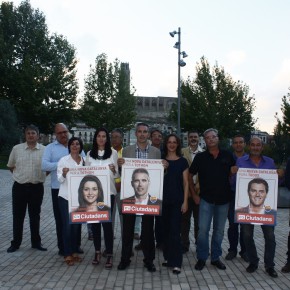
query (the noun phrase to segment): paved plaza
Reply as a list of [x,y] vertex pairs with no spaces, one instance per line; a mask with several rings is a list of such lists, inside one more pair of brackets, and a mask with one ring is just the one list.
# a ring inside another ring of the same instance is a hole
[[[31,248],[28,218],[26,217],[22,244],[19,250],[13,253],[6,252],[12,238],[12,209],[11,194],[12,180],[11,173],[7,170],[0,170],[0,204],[2,209],[0,215],[0,241],[2,258],[0,264],[0,289],[139,289],[148,289],[152,290],[165,289],[208,289],[212,290],[219,289],[276,289],[290,289],[290,274],[285,274],[280,271],[286,260],[286,253],[288,230],[289,209],[278,209],[278,224],[275,231],[277,244],[275,262],[279,277],[275,279],[267,275],[264,269],[263,260],[264,241],[260,227],[255,226],[255,239],[260,259],[259,269],[253,274],[246,273],[247,264],[239,256],[230,262],[222,259],[227,267],[226,271],[219,270],[210,264],[210,260],[207,261],[207,266],[201,271],[196,271],[194,267],[196,260],[194,243],[192,242],[190,251],[184,257],[181,275],[173,275],[171,270],[161,266],[163,259],[162,252],[157,249],[155,263],[158,270],[154,273],[149,273],[143,266],[143,252],[136,252],[131,261],[131,265],[124,271],[118,271],[117,266],[120,260],[121,248],[120,228],[118,222],[115,229],[114,252],[114,265],[112,270],[106,270],[104,266],[105,258],[101,259],[101,264],[95,267],[91,264],[94,254],[93,242],[88,240],[86,226],[82,226],[82,248],[84,249],[83,262],[77,265],[69,267],[57,253],[55,225],[53,216],[49,185],[50,181],[48,176],[45,186],[45,195],[42,207],[41,220],[41,234],[43,246],[48,248],[48,252],[41,252]],[[227,254],[228,242],[226,236],[223,243],[223,257]],[[190,236],[193,241],[193,230]]]

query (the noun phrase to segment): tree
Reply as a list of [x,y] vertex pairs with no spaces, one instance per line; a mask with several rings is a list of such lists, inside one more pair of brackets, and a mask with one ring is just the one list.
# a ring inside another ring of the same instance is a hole
[[0,100],[0,113],[1,117],[0,122],[0,152],[10,149],[8,148],[15,144],[21,139],[21,134],[19,129],[17,125],[17,119],[16,114],[14,108],[9,102],[8,100]]
[[0,7],[0,99],[5,99],[10,101],[14,105],[19,121],[22,126],[32,123],[37,125],[43,133],[51,132],[54,123],[59,122],[71,122],[74,118],[74,110],[78,89],[76,77],[76,55],[74,47],[68,43],[64,36],[54,34],[50,35],[48,31],[44,16],[38,9],[34,10],[31,6],[29,0],[22,2],[18,7],[14,7],[12,3],[7,3],[3,2]]
[[117,58],[113,63],[108,63],[106,54],[99,54],[96,58],[94,67],[90,66],[90,71],[85,80],[85,92],[81,104],[80,117],[88,126],[96,128],[103,126],[107,127],[108,130],[112,130],[115,127],[121,127],[125,129],[131,128],[135,120],[135,98],[130,88],[130,76],[125,64],[121,64]]
[[283,96],[282,99],[281,112],[282,110],[282,120],[280,120],[277,113],[276,113],[275,117],[277,121],[277,123],[274,130],[274,143],[272,144],[274,153],[274,157],[275,161],[279,164],[282,164],[286,162],[290,155],[290,139],[289,135],[290,131],[290,93],[288,92],[287,96]]
[[[248,86],[239,81],[235,82],[230,75],[225,72],[224,69],[216,64],[212,69],[206,59],[203,56],[196,67],[196,77],[192,80],[189,78],[181,83],[181,126],[184,130],[188,130],[195,128],[201,132],[211,127],[217,128],[221,137],[231,137],[238,133],[244,135],[249,134],[252,129],[255,122],[252,115],[254,109],[255,100],[253,96],[249,96],[249,90]],[[176,107],[173,107],[170,116],[171,119],[176,119],[177,114]]]

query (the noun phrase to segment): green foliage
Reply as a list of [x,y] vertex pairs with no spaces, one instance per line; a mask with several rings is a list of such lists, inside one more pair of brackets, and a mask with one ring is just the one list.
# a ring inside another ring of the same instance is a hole
[[[254,108],[255,100],[253,96],[249,96],[249,90],[248,86],[239,81],[235,82],[223,69],[216,64],[212,69],[206,59],[203,56],[196,67],[196,75],[195,79],[191,80],[189,78],[181,83],[181,126],[186,131],[195,128],[201,132],[211,127],[218,128],[220,137],[231,137],[238,133],[246,135],[252,130],[255,120],[252,116]],[[176,106],[174,106],[170,115],[170,119],[177,120],[177,115]]]
[[16,114],[14,108],[9,102],[8,100],[0,100],[0,117],[1,115],[0,124],[0,152],[6,152],[10,151],[10,148],[20,140],[21,134],[19,129],[17,125],[17,119]]
[[38,9],[33,9],[28,1],[23,1],[18,7],[14,7],[12,3],[7,3],[3,2],[0,7],[0,99],[5,99],[10,101],[14,105],[21,126],[32,123],[38,126],[43,133],[51,132],[53,124],[57,122],[63,122],[70,123],[74,118],[73,109],[75,105],[78,88],[76,77],[76,60],[75,49],[67,41],[63,36],[54,34],[50,35],[47,28],[45,17]]
[[103,126],[110,130],[117,126],[126,129],[131,127],[135,120],[135,98],[130,89],[130,78],[128,72],[117,59],[112,63],[108,63],[106,54],[101,54],[96,57],[94,68],[91,65],[89,74],[85,80],[85,91],[80,110],[80,117],[88,126],[96,128]]

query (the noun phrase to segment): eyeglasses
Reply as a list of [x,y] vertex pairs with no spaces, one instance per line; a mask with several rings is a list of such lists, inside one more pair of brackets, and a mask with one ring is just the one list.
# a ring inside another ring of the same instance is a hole
[[69,131],[62,131],[60,132],[55,133],[58,135],[65,134],[69,133],[67,132]]
[[213,136],[209,136],[205,137],[205,140],[212,140],[218,137],[214,135]]

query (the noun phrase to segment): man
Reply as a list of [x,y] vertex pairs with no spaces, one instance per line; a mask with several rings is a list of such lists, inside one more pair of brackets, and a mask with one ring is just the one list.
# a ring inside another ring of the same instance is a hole
[[[136,127],[135,133],[137,140],[136,144],[127,147],[123,149],[123,157],[126,158],[153,159],[160,159],[161,155],[160,150],[154,147],[149,145],[148,141],[149,133],[149,128],[147,124],[143,123],[138,123]],[[142,217],[142,231],[141,236],[142,248],[144,256],[144,265],[148,270],[150,272],[155,272],[156,270],[155,266],[153,262],[155,258],[155,248],[153,227],[154,225],[154,216],[144,215]],[[118,270],[124,270],[129,266],[130,262],[130,257],[132,252],[133,242],[134,227],[136,215],[134,214],[123,214],[123,225],[122,248],[121,261],[118,266]],[[123,158],[118,158],[118,165],[121,166],[123,165],[125,161]]]
[[134,195],[128,198],[122,200],[122,203],[134,204],[153,205],[159,205],[163,202],[161,200],[149,194],[150,179],[149,174],[147,170],[143,168],[138,168],[133,171],[132,176],[131,184],[134,190]]
[[[202,270],[204,267],[209,254],[209,233],[212,221],[213,219],[213,229],[211,245],[211,264],[222,270],[226,270],[226,266],[220,261],[222,250],[221,246],[224,233],[224,229],[227,217],[229,203],[231,196],[229,179],[231,168],[235,163],[232,155],[230,152],[219,149],[219,145],[218,130],[211,128],[204,131],[204,137],[207,148],[206,151],[197,154],[192,163],[189,170],[190,174],[189,179],[190,190],[194,200],[199,206],[199,225],[197,244],[197,262],[195,266],[195,270]],[[193,176],[198,174],[200,186],[200,195],[197,194],[193,181]]]
[[269,190],[269,186],[267,181],[261,178],[253,178],[248,184],[248,188],[247,190],[249,198],[249,205],[245,207],[236,210],[236,212],[240,213],[261,214],[275,214],[276,216],[276,210],[273,210],[270,206],[266,206],[265,203],[266,198]]
[[[286,254],[287,254],[287,259],[286,264],[282,267],[281,271],[284,273],[289,273],[290,271],[290,230],[288,236],[287,250],[288,250]],[[290,189],[290,159],[289,159],[286,166],[285,177],[285,185],[289,191]],[[290,219],[289,221],[289,226],[290,224]]]
[[[194,202],[192,196],[188,196],[188,210],[182,215],[181,234],[183,254],[189,251],[190,244],[189,235],[191,224],[191,216],[193,216],[194,222],[194,231],[195,243],[197,243],[198,231],[198,225],[199,205]],[[183,157],[187,160],[189,167],[197,154],[203,151],[199,144],[199,135],[196,130],[188,131],[188,140],[189,146],[182,149],[182,153]],[[196,189],[198,185],[198,179],[196,175],[193,178],[193,182]],[[198,193],[198,190],[195,191]]]
[[[241,251],[239,253],[242,258],[247,262],[249,261],[246,253],[245,246],[243,241],[242,232],[239,233],[239,229],[240,225],[239,223],[235,223],[234,219],[235,211],[235,198],[236,192],[234,179],[232,177],[231,182],[231,188],[232,198],[229,205],[228,217],[229,225],[227,233],[230,246],[228,250],[228,254],[225,257],[226,260],[230,260],[234,259],[237,255],[238,242],[240,242]],[[243,135],[237,135],[232,139],[233,157],[236,162],[237,159],[245,155],[245,148],[246,144]]]
[[[55,132],[56,140],[48,145],[46,147],[43,155],[42,164],[42,170],[51,173],[51,190],[53,209],[54,216],[56,225],[57,243],[59,250],[58,254],[63,256],[64,250],[62,232],[62,225],[60,211],[58,203],[58,196],[60,184],[57,178],[57,165],[59,160],[63,157],[69,154],[68,149],[69,132],[65,124],[61,123],[57,123],[55,126]],[[81,224],[79,230],[79,244],[80,246],[81,232]],[[78,253],[83,253],[83,251],[79,246]]]
[[[255,136],[250,139],[249,147],[250,153],[238,159],[236,164],[237,168],[276,169],[273,159],[262,155],[263,147],[263,142],[259,137]],[[274,268],[275,265],[274,260],[276,244],[275,239],[274,231],[275,227],[268,225],[261,225],[262,230],[264,235],[265,243],[265,249],[264,260],[266,272],[272,277],[274,278],[278,277],[278,275]],[[247,254],[249,259],[249,265],[246,270],[251,274],[257,270],[259,261],[253,236],[254,228],[254,224],[242,224],[241,227]],[[260,199],[259,197],[256,199]]]
[[47,251],[47,249],[41,246],[40,227],[40,215],[44,192],[43,184],[45,180],[45,174],[41,169],[41,163],[42,157],[45,147],[37,142],[39,138],[39,131],[37,127],[33,125],[29,125],[25,130],[25,136],[26,142],[18,145],[14,146],[10,154],[7,166],[13,175],[14,183],[12,189],[13,230],[13,240],[11,241],[11,245],[7,250],[8,253],[12,253],[19,249],[22,241],[23,231],[23,225],[27,207],[30,221],[31,243],[32,248],[42,251]]

